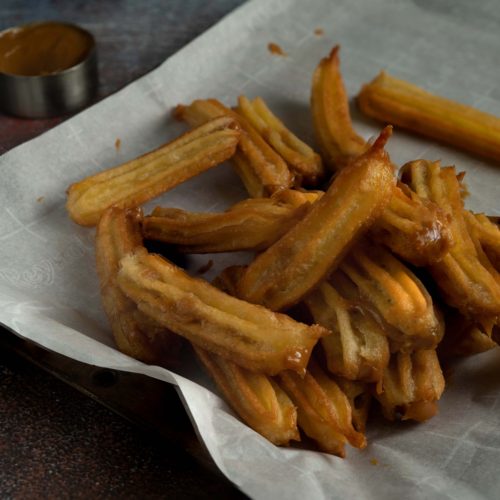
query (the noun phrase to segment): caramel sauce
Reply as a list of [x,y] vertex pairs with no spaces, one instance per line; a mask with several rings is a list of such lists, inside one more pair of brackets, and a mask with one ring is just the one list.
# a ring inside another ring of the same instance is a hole
[[272,42],[268,44],[268,49],[270,53],[275,55],[286,56],[286,54],[283,50],[278,44]]
[[24,76],[41,76],[56,73],[72,67],[83,61],[89,53],[94,44],[92,36],[75,26],[54,22],[43,22],[9,29],[0,33],[0,71],[8,74]]

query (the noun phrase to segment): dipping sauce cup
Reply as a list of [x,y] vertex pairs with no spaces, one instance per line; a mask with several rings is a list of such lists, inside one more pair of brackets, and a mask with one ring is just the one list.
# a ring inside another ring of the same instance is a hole
[[77,111],[90,103],[96,94],[98,86],[97,57],[94,37],[87,31],[73,24],[57,22],[39,22],[12,28],[0,32],[0,109],[6,113],[21,117],[32,118],[40,118],[60,115]]

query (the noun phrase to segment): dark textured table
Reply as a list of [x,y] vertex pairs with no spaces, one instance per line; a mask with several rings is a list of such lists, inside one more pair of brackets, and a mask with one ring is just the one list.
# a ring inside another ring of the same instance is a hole
[[[165,384],[136,376],[95,369],[40,350],[0,328],[0,498],[234,498],[242,495],[211,467],[173,388]],[[0,29],[37,20],[62,20],[78,24],[94,33],[98,45],[100,80],[99,99],[109,95],[150,70],[244,1],[240,0],[170,0],[126,1],[2,0],[0,7]],[[0,154],[40,134],[63,121],[64,117],[45,120],[22,120],[0,114]]]

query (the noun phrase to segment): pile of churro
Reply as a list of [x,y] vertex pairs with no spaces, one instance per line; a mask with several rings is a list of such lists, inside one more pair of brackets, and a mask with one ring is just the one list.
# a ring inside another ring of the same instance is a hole
[[[180,137],[140,157],[72,184],[68,190],[67,211],[77,224],[96,227],[96,258],[103,305],[119,350],[144,362],[168,367],[176,360],[181,344],[189,344],[229,405],[247,425],[276,445],[287,445],[306,436],[319,450],[344,457],[346,445],[365,448],[368,412],[378,410],[388,419],[425,421],[435,415],[445,384],[442,367],[450,358],[476,354],[494,348],[500,339],[500,229],[491,217],[464,209],[464,175],[431,159],[416,159],[398,168],[384,149],[394,127],[401,126],[500,161],[500,119],[437,96],[383,73],[362,89],[357,99],[361,110],[385,123],[373,142],[364,141],[353,128],[336,46],[318,65],[312,77],[311,111],[318,152],[294,135],[261,98],[240,97],[233,109],[214,99],[201,99],[176,108],[173,115],[191,128]],[[249,195],[222,213],[198,213],[167,206],[158,207],[145,216],[140,205],[229,159]],[[254,252],[248,265],[227,267],[212,283],[188,273],[165,257],[172,248],[181,253]],[[152,240],[165,254],[149,253],[147,242]]]

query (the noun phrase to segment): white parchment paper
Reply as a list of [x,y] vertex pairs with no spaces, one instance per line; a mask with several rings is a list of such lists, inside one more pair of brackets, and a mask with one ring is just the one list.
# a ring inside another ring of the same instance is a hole
[[[308,108],[311,73],[318,62],[337,43],[341,44],[342,69],[350,96],[383,69],[433,91],[500,116],[500,4],[495,0],[476,2],[444,0],[337,0],[333,1],[265,0],[246,4],[151,73],[56,128],[0,157],[0,322],[18,334],[52,350],[90,364],[146,374],[177,385],[200,434],[220,469],[247,494],[256,498],[499,498],[500,490],[500,351],[494,350],[462,363],[455,371],[442,400],[440,414],[425,425],[375,423],[370,427],[368,448],[361,452],[349,448],[346,461],[316,452],[276,448],[239,422],[218,397],[196,382],[206,383],[195,371],[183,376],[135,361],[116,351],[101,308],[94,265],[93,230],[75,226],[65,214],[65,189],[73,181],[146,152],[184,129],[169,116],[174,105],[202,97],[216,97],[231,105],[242,92],[250,97],[259,95],[305,140],[312,138]],[[439,159],[467,172],[471,209],[500,215],[500,166],[397,130],[387,149],[397,164],[420,157]],[[224,164],[162,196],[153,203],[197,210],[219,210],[244,197],[244,189],[229,167]],[[355,128],[367,138],[376,134],[380,127],[353,110]],[[279,43],[288,57],[272,56],[267,49],[268,42]],[[190,260],[192,270],[207,262],[209,255]],[[321,37],[313,32],[317,27],[325,31]],[[122,147],[116,151],[115,139],[120,138]],[[217,258],[219,269],[228,260]]]

